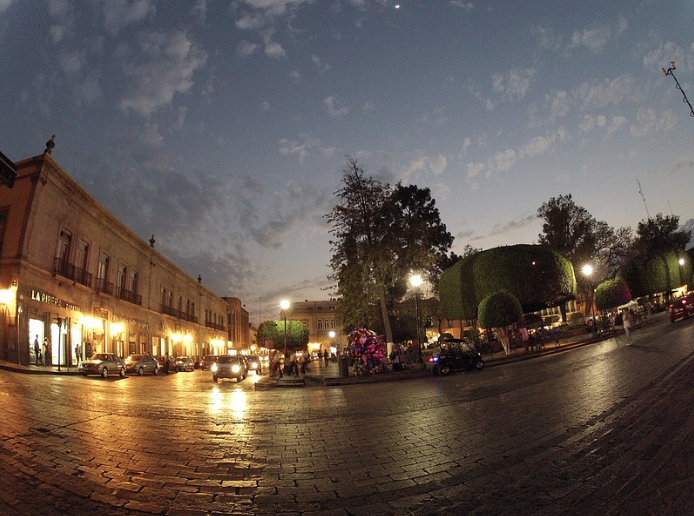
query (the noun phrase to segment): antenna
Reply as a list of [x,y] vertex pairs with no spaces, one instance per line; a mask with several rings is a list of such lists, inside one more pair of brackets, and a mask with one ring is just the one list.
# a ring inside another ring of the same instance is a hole
[[674,217],[674,216],[671,205],[669,200],[668,199],[668,204],[671,214],[672,217]]
[[637,177],[637,183],[639,187],[639,193],[641,196],[647,213],[648,219],[650,219],[650,215],[647,207],[646,200],[642,191],[641,184],[640,186],[640,182]]
[[675,81],[676,85],[676,89],[680,90],[683,96],[683,101],[689,106],[690,112],[690,116],[694,118],[694,109],[688,99],[684,91],[680,85],[679,82],[673,72],[676,69],[674,61],[671,61],[671,67],[666,70],[662,67],[661,69],[666,76],[668,75],[672,76]]

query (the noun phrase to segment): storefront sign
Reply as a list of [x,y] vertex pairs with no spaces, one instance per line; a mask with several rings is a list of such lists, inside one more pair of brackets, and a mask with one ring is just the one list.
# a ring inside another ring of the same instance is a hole
[[51,305],[64,308],[75,311],[81,311],[81,308],[79,306],[67,301],[57,298],[54,296],[40,292],[36,290],[31,290],[31,300]]

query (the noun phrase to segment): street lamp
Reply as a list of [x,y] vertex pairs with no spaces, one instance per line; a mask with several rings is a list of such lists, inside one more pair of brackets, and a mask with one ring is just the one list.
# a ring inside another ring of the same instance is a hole
[[414,287],[415,291],[415,307],[416,313],[417,335],[418,355],[418,359],[419,363],[423,363],[421,346],[420,325],[420,318],[418,305],[419,297],[419,293],[420,287],[422,283],[422,279],[420,275],[414,275],[410,277],[410,284]]
[[285,299],[281,301],[280,306],[283,311],[284,321],[284,353],[286,357],[287,351],[287,324],[286,311],[289,307],[290,305],[289,301]]
[[[591,300],[592,322],[592,329],[594,335],[596,332],[595,305],[594,298],[594,288],[591,294]],[[593,268],[590,264],[583,266],[582,272],[590,279],[593,272]],[[593,285],[591,281],[591,289]]]
[[685,263],[684,257],[679,259],[680,271],[680,282],[683,286],[684,285],[683,268],[683,267]]

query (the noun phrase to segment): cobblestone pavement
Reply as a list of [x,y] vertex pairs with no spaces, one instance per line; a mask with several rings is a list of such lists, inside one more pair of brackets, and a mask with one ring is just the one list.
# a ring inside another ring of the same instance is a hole
[[584,515],[694,515],[694,321],[657,324],[634,333],[629,347],[622,338],[473,373],[378,384],[255,391],[251,381],[213,383],[208,372],[108,379],[24,374],[0,371],[0,514],[159,514],[189,516],[212,514],[391,515],[457,514]]

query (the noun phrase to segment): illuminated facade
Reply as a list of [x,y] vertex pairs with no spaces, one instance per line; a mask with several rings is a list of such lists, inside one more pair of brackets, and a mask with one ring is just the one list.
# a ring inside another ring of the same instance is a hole
[[[337,302],[333,300],[321,301],[307,301],[301,302],[291,302],[290,306],[287,311],[287,318],[305,323],[309,331],[309,351],[330,351],[332,347],[336,353],[341,352],[347,341],[342,331],[342,323],[336,310]],[[279,319],[283,317],[282,312]]]
[[[76,365],[79,357],[85,357],[97,352],[112,352],[124,357],[132,353],[199,357],[210,353],[226,353],[230,346],[241,346],[243,342],[230,343],[231,305],[184,272],[155,250],[153,237],[148,245],[98,203],[55,162],[48,151],[41,155],[16,163],[17,175],[13,188],[0,188],[0,336],[0,359],[23,364],[35,363],[33,340],[48,339],[54,365]],[[240,305],[235,316],[240,321],[244,310]]]

